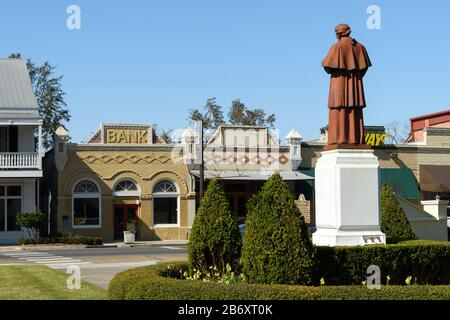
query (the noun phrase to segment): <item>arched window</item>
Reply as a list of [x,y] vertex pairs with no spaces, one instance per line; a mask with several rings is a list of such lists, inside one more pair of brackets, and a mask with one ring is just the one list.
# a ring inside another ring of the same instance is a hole
[[175,226],[179,225],[179,195],[177,186],[172,181],[164,180],[157,183],[153,189],[153,224],[157,226]]
[[90,180],[82,180],[75,185],[72,196],[73,200],[73,215],[72,219],[74,228],[96,228],[101,226],[101,195],[99,186],[94,182]]
[[153,193],[176,193],[177,191],[176,185],[172,182],[167,180],[163,180],[163,181],[158,182],[154,188]]
[[76,185],[74,189],[74,193],[78,193],[76,194],[83,193],[98,193],[99,191],[98,187],[97,186],[93,181],[88,180],[85,180],[81,181]]
[[114,195],[117,196],[137,196],[139,195],[139,191],[138,187],[133,181],[129,180],[122,180],[115,186],[114,191]]

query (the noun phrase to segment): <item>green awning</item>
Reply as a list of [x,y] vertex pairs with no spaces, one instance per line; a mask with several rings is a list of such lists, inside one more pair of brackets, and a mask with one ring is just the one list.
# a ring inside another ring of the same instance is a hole
[[416,179],[411,169],[407,168],[397,168],[391,169],[385,168],[380,168],[380,188],[385,184],[389,185],[393,190],[396,193],[405,198],[410,199],[420,199],[420,192],[418,188],[418,184]]
[[[297,170],[297,171],[301,173],[311,177],[315,177],[315,168],[301,168]],[[305,181],[309,186],[314,188],[314,180],[307,180],[309,181]]]
[[[379,172],[380,172],[380,190],[384,183],[385,184],[389,185],[397,194],[405,198],[410,199],[420,199],[420,192],[418,187],[418,183],[411,169],[407,168],[381,168]],[[315,175],[314,168],[302,168],[298,170],[298,171],[309,176],[314,177]],[[313,180],[309,183],[313,186]]]
[[299,172],[312,177],[315,177],[315,169],[313,168],[302,168],[298,169],[298,171]]

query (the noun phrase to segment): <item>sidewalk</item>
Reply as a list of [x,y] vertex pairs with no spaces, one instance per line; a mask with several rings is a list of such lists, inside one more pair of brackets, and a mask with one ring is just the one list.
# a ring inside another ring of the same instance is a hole
[[165,246],[187,245],[189,240],[157,240],[155,241],[137,241],[132,244],[125,244],[122,242],[105,243],[102,245],[74,245],[60,244],[50,245],[46,244],[40,245],[28,245],[24,246],[14,245],[8,245],[0,246],[0,252],[5,251],[28,250],[51,250],[72,249],[95,248],[117,248],[140,247]]

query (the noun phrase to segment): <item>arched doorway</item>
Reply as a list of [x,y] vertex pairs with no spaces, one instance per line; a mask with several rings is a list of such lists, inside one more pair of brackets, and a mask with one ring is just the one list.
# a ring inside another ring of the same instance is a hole
[[139,239],[139,198],[140,194],[138,186],[135,182],[129,179],[125,179],[118,182],[114,188],[114,240],[118,241],[123,240],[123,231],[134,231],[137,239]]

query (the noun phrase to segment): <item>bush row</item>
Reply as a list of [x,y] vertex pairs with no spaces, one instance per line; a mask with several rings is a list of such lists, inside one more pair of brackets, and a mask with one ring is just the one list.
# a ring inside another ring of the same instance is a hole
[[19,243],[21,245],[44,244],[72,244],[95,245],[102,245],[102,239],[97,237],[78,236],[66,235],[59,235],[52,237],[39,237],[37,241],[30,239],[22,238]]
[[317,279],[323,278],[326,284],[335,285],[358,285],[367,279],[367,268],[372,265],[378,266],[381,271],[381,279],[383,284],[387,284],[389,276],[389,284],[404,285],[406,278],[411,277],[412,282],[418,284],[429,284],[433,285],[444,284],[450,284],[450,244],[443,242],[417,241],[409,241],[392,245],[367,246],[361,247],[338,247],[334,248],[322,247],[318,247],[316,251],[318,262]]
[[214,282],[206,282],[190,280],[179,280],[177,274],[188,268],[188,264],[171,264],[170,270],[168,264],[159,265],[129,270],[118,274],[111,282],[108,289],[109,298],[116,300],[397,300],[427,300],[450,299],[450,286],[419,286],[415,285],[405,286],[384,286],[379,290],[371,290],[364,286],[314,286],[243,284],[225,284]]

